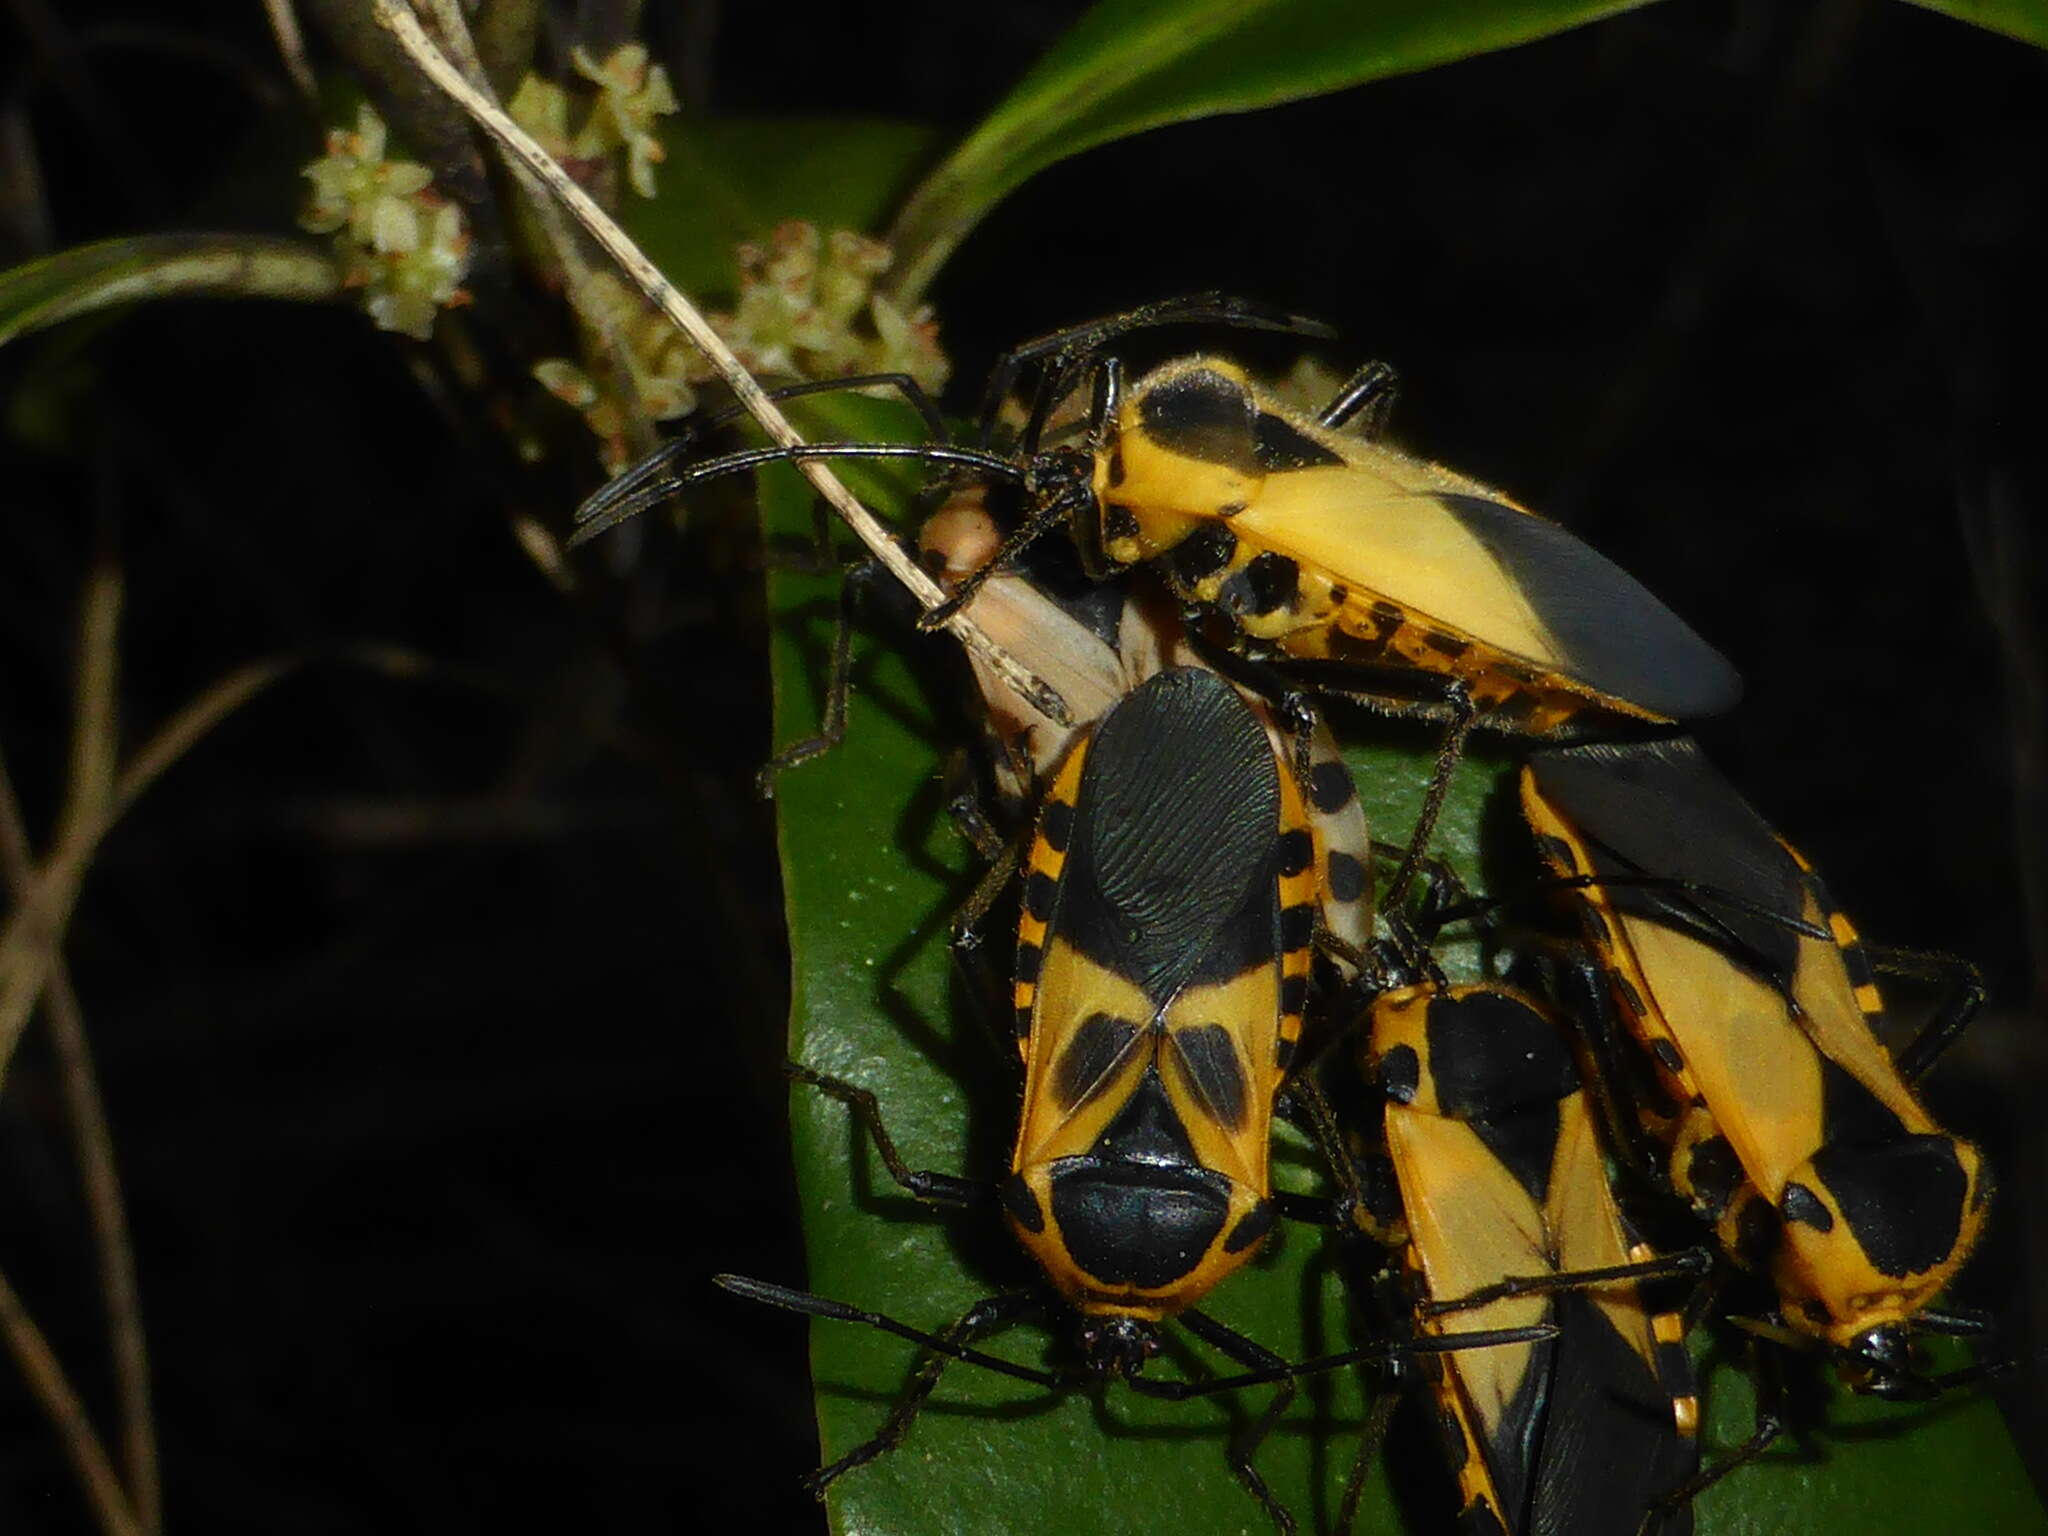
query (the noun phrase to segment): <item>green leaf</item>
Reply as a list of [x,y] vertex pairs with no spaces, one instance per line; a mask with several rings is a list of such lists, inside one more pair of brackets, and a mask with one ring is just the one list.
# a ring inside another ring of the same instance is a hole
[[[976,1009],[979,990],[954,979],[944,930],[978,870],[942,812],[943,716],[917,675],[954,678],[949,637],[864,636],[845,743],[779,780],[779,829],[793,968],[792,1056],[875,1091],[888,1126],[911,1166],[986,1177],[1006,1169],[1016,1105],[1014,1049]],[[1098,1405],[1080,1393],[1061,1399],[982,1370],[952,1366],[903,1446],[840,1480],[829,1503],[834,1530],[880,1535],[979,1529],[1265,1534],[1271,1527],[1226,1467],[1227,1438],[1266,1397],[1162,1405],[1111,1384]],[[1782,1445],[1706,1494],[1699,1505],[1699,1536],[1856,1531],[1861,1536],[1924,1536],[1933,1531],[2043,1532],[2048,1526],[1992,1403],[1960,1393],[1937,1405],[1897,1406],[1836,1395],[1820,1431]],[[803,1087],[791,1099],[793,1141],[810,1275],[768,1277],[937,1331],[980,1298],[1028,1281],[1029,1263],[990,1214],[935,1215],[899,1193],[843,1106]],[[1219,1288],[1205,1310],[1290,1359],[1366,1343],[1324,1235],[1285,1227],[1257,1263]],[[1306,1388],[1258,1463],[1306,1531],[1329,1529],[1357,1445],[1363,1407],[1359,1373],[1345,1371]],[[906,1384],[918,1353],[911,1344],[850,1323],[815,1322],[811,1346],[824,1457],[835,1458],[874,1434]],[[836,596],[834,580],[778,573],[770,581],[778,745],[812,735],[818,720]],[[1433,760],[1433,730],[1364,715],[1340,722],[1369,815],[1384,837],[1411,825]],[[1481,868],[1480,849],[1514,830],[1508,756],[1488,743],[1464,768],[1443,817],[1439,846],[1466,873]],[[1710,1450],[1737,1446],[1751,1430],[1751,1393],[1740,1371],[1717,1364],[1708,1389]],[[811,529],[809,490],[778,473],[763,492],[770,529],[785,535]],[[1284,1187],[1321,1188],[1316,1157],[1290,1134],[1275,1162]],[[1374,1471],[1358,1530],[1404,1530],[1382,1470]],[[1021,1364],[1047,1364],[1048,1332],[1022,1325],[989,1346]],[[1161,1375],[1216,1358],[1193,1345],[1153,1366]],[[999,968],[1009,947],[995,938],[986,951]]]
[[2039,0],[1910,0],[1923,7],[2040,47],[2048,48],[2048,7]]
[[962,239],[1000,200],[1040,169],[1091,147],[1169,123],[1272,106],[1522,43],[1631,8],[1643,0],[1193,0],[1103,0],[1053,46],[1017,87],[920,186],[890,232],[900,262],[891,289],[906,304],[915,302]]
[[178,297],[263,298],[314,302],[332,299],[340,292],[340,273],[330,256],[314,244],[285,238],[236,234],[170,233],[112,239],[64,251],[0,272],[0,344],[70,318],[119,304]]
[[659,171],[659,195],[652,200],[629,198],[620,215],[625,228],[668,277],[694,296],[730,296],[735,284],[734,247],[743,240],[762,238],[783,220],[801,219],[823,227],[878,233],[918,167],[927,162],[936,147],[937,131],[927,125],[883,119],[790,117],[665,121],[661,131],[668,158]]

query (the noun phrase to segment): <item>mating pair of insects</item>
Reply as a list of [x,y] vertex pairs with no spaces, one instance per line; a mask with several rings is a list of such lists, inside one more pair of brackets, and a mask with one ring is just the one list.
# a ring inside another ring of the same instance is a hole
[[[916,457],[1022,490],[1023,514],[1003,531],[971,497],[926,524],[925,550],[974,617],[1067,699],[1064,722],[984,677],[1001,789],[1037,804],[1022,857],[1013,1001],[1026,1084],[1009,1176],[991,1185],[909,1168],[857,1086],[800,1073],[857,1110],[895,1178],[920,1199],[995,1206],[1081,1324],[1081,1372],[1029,1370],[975,1348],[980,1336],[1045,1308],[1040,1291],[989,1298],[939,1335],[784,1287],[727,1279],[758,1300],[885,1328],[949,1356],[1053,1388],[1110,1375],[1175,1399],[1272,1383],[1276,1397],[1233,1446],[1233,1466],[1283,1531],[1292,1525],[1251,1461],[1303,1373],[1398,1354],[1426,1362],[1474,1529],[1683,1530],[1698,1452],[1683,1319],[1652,1296],[1705,1254],[1656,1255],[1637,1240],[1608,1178],[1609,1155],[1691,1204],[1737,1267],[1768,1279],[1768,1336],[1829,1347],[1857,1386],[1894,1396],[1937,1390],[1912,1367],[1912,1330],[1961,1325],[1928,1305],[1970,1251],[1989,1190],[1974,1148],[1934,1127],[1908,1086],[1965,1018],[1973,991],[1895,1064],[1870,1028],[1878,1003],[1870,957],[1810,871],[1679,738],[1545,749],[1523,767],[1521,801],[1555,885],[1585,916],[1563,976],[1585,1028],[1566,1035],[1552,1006],[1498,982],[1452,986],[1428,953],[1444,904],[1411,915],[1405,903],[1467,726],[1477,722],[1537,737],[1657,727],[1731,706],[1740,686],[1725,662],[1633,580],[1561,530],[1475,483],[1378,443],[1390,376],[1364,369],[1314,418],[1283,406],[1234,365],[1204,356],[1168,364],[1126,389],[1114,342],[1141,327],[1196,319],[1321,335],[1314,323],[1207,296],[1082,326],[1019,350],[998,369],[974,444],[820,444],[686,464],[687,441],[627,473],[584,509],[587,534],[715,474],[787,457]],[[1360,1227],[1405,1255],[1412,1338],[1292,1365],[1195,1309],[1256,1251],[1277,1215],[1308,1215]],[[1341,761],[1302,701],[1310,685],[1448,717],[1437,776],[1383,900],[1390,938],[1372,939],[1373,855]],[[1178,603],[1136,576],[1063,606],[1011,569],[1026,544],[1065,523],[1095,575],[1144,563]],[[1323,1147],[1341,1195],[1321,1208],[1270,1189],[1271,1118],[1284,1090]],[[1299,1058],[1312,1017],[1325,1044],[1355,1035],[1379,1113],[1346,1133]],[[1170,1316],[1245,1368],[1230,1377],[1164,1382],[1141,1374]],[[900,1441],[938,1377],[923,1370],[876,1437],[817,1474],[819,1487]],[[994,408],[1027,367],[1037,376],[1015,453],[993,450]],[[1061,413],[1088,399],[1078,443]]]

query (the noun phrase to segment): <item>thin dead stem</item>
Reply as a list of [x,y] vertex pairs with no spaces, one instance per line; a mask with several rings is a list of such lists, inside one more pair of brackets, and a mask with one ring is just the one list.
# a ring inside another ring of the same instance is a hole
[[109,1536],[145,1536],[113,1471],[107,1452],[92,1426],[79,1399],[40,1329],[29,1315],[4,1273],[0,1273],[0,1328],[25,1380],[57,1430],[101,1528]]
[[[525,132],[463,76],[428,36],[416,15],[398,0],[372,0],[376,21],[390,32],[436,86],[453,98],[502,149],[536,176],[654,305],[698,347],[771,440],[785,449],[802,447],[804,441],[700,313],[571,177]],[[943,592],[822,462],[796,458],[799,469],[881,563],[928,609],[944,600]],[[985,660],[1020,697],[1062,724],[1071,718],[1060,696],[960,613],[947,626],[964,646]]]
[[309,104],[318,104],[318,85],[310,65],[302,31],[290,0],[263,0],[263,6],[285,67],[296,88]]

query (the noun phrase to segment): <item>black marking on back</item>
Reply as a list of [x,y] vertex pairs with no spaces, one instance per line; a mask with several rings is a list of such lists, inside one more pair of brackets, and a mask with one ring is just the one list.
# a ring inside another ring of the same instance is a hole
[[1230,1254],[1237,1254],[1258,1243],[1271,1228],[1275,1213],[1271,1203],[1262,1201],[1251,1209],[1236,1225],[1225,1240],[1224,1251]]
[[1383,1092],[1398,1104],[1413,1104],[1420,1087],[1420,1059],[1412,1046],[1402,1042],[1383,1054],[1378,1061],[1378,1076]]
[[1305,829],[1293,828],[1282,835],[1279,844],[1279,871],[1285,877],[1297,876],[1307,869],[1313,858],[1313,839]]
[[1110,501],[1103,505],[1103,534],[1111,541],[1136,538],[1142,529],[1134,509],[1125,503]]
[[1533,1105],[1483,1120],[1470,1122],[1471,1129],[1484,1146],[1513,1176],[1539,1206],[1547,1199],[1560,1125],[1559,1105],[1553,1103]]
[[1913,1135],[1875,1146],[1832,1144],[1815,1153],[1811,1163],[1873,1267],[1886,1277],[1901,1278],[1931,1269],[1955,1252],[1969,1181],[1952,1139],[1944,1135]]
[[1808,1187],[1796,1181],[1788,1181],[1782,1191],[1780,1201],[1781,1215],[1785,1222],[1804,1225],[1823,1234],[1833,1229],[1834,1217],[1824,1202]]
[[1033,870],[1027,874],[1024,884],[1022,901],[1025,912],[1042,924],[1050,915],[1056,886],[1052,877],[1041,871]]
[[1053,1082],[1055,1101],[1062,1110],[1071,1111],[1086,1101],[1106,1080],[1140,1034],[1140,1026],[1132,1021],[1097,1012],[1080,1023],[1055,1066]]
[[1283,950],[1290,951],[1307,947],[1313,936],[1317,914],[1315,906],[1307,901],[1285,907],[1280,913],[1279,939]]
[[1138,399],[1138,416],[1143,431],[1162,447],[1183,456],[1257,476],[1264,472],[1253,427],[1258,408],[1249,392],[1239,383],[1207,368],[1195,368],[1165,382],[1146,386]]
[[1267,472],[1281,472],[1320,467],[1343,467],[1346,462],[1341,455],[1310,437],[1285,418],[1272,412],[1260,412],[1254,425],[1255,450],[1260,464]]
[[1426,1023],[1430,1066],[1440,1113],[1455,1119],[1488,1119],[1527,1106],[1553,1104],[1579,1088],[1579,1078],[1569,1047],[1551,1020],[1506,992],[1481,989],[1458,996],[1439,992],[1427,1004]]
[[1692,1146],[1685,1173],[1695,1201],[1715,1219],[1725,1209],[1747,1177],[1731,1144],[1724,1136],[1718,1135],[1701,1139]]
[[1485,497],[1441,492],[1436,498],[1509,575],[1559,645],[1567,673],[1596,690],[1680,721],[1724,712],[1739,702],[1743,684],[1730,664],[1634,578],[1559,525]]
[[1070,1255],[1084,1272],[1103,1286],[1154,1289],[1169,1285],[1194,1269],[1218,1236],[1229,1213],[1228,1180],[1199,1166],[1186,1131],[1175,1115],[1156,1069],[1148,1067],[1136,1091],[1088,1154],[1055,1162],[1051,1179],[1051,1210]]
[[1218,606],[1235,617],[1266,615],[1289,608],[1299,594],[1299,565],[1292,559],[1271,550],[1258,555],[1224,581],[1217,595]]
[[1818,1139],[1824,1143],[1869,1144],[1892,1141],[1908,1134],[1900,1118],[1855,1077],[1831,1059],[1821,1055],[1822,1119]]
[[1794,920],[1802,918],[1806,886],[1803,872],[1748,803],[1709,765],[1690,737],[1643,743],[1589,745],[1533,753],[1528,765],[1540,793],[1584,838],[1595,874],[1689,881],[1701,889],[1691,892],[1660,886],[1609,886],[1594,896],[1624,913],[1657,921],[1699,939],[1789,990],[1798,960],[1799,936],[1782,924],[1713,899],[1724,891],[1756,908]]
[[1246,1122],[1247,1094],[1245,1079],[1233,1044],[1233,1033],[1221,1023],[1179,1027],[1170,1033],[1171,1046],[1187,1088],[1217,1124],[1231,1130],[1241,1130]]
[[1055,800],[1048,800],[1041,818],[1040,831],[1048,846],[1055,851],[1063,854],[1069,845],[1073,823],[1073,807],[1069,804]]
[[1326,878],[1328,892],[1333,899],[1341,903],[1355,902],[1363,897],[1366,886],[1366,876],[1363,862],[1352,854],[1339,850],[1332,850],[1326,857]]
[[1202,525],[1171,549],[1166,556],[1171,574],[1185,584],[1193,585],[1226,569],[1236,552],[1238,539],[1229,527],[1218,521]]
[[1121,701],[1100,725],[1085,765],[1072,836],[1052,919],[1052,931],[1098,963],[1138,985],[1159,1008],[1189,984],[1227,980],[1260,963],[1272,963],[1277,949],[1278,769],[1265,732],[1238,694],[1212,672],[1183,668],[1161,672]]
[[1281,984],[1280,1009],[1283,1014],[1300,1015],[1306,1011],[1309,979],[1304,973],[1284,977]]
[[1045,1216],[1034,1193],[1020,1174],[1012,1173],[997,1184],[997,1192],[1000,1203],[1016,1222],[1029,1233],[1038,1234],[1044,1230]]

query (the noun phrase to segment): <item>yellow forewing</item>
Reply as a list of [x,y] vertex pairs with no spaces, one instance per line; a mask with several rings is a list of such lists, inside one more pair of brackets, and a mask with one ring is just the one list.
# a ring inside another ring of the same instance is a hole
[[[1817,1048],[1860,1082],[1913,1133],[1931,1133],[1938,1129],[1904,1083],[1884,1045],[1875,1037],[1837,945],[1803,936],[1799,944],[1799,961],[1792,990],[1806,1032]],[[1829,925],[1828,916],[1809,892],[1802,919],[1823,928]]]
[[[1140,988],[1079,954],[1071,945],[1053,944],[1044,955],[1026,1052],[1028,1071],[1013,1167],[1021,1168],[1087,1152],[1122,1107],[1132,1083],[1153,1054],[1154,1038],[1146,1029],[1152,1010]],[[1136,1025],[1129,1047],[1069,1107],[1052,1088],[1079,1025],[1100,1013]]]
[[[1387,1144],[1401,1189],[1413,1251],[1419,1255],[1431,1297],[1451,1300],[1508,1276],[1542,1273],[1553,1267],[1547,1254],[1541,1214],[1527,1193],[1466,1124],[1390,1105],[1386,1117]],[[1520,1344],[1459,1353],[1454,1366],[1471,1406],[1489,1429],[1499,1423],[1531,1363],[1532,1345]],[[1549,1308],[1546,1297],[1506,1298],[1430,1323],[1435,1332],[1524,1327],[1542,1322]]]
[[[1278,965],[1262,965],[1220,985],[1188,987],[1170,1003],[1165,1013],[1166,1035],[1162,1076],[1201,1164],[1257,1191],[1267,1190],[1279,1019]],[[1176,1042],[1184,1030],[1221,1024],[1227,1032],[1244,1092],[1236,1112],[1200,1093]]]
[[1378,594],[1434,624],[1459,631],[1549,669],[1573,670],[1544,624],[1494,554],[1436,500],[1419,465],[1396,456],[1375,454],[1374,462],[1298,470],[1269,477],[1256,500],[1229,524],[1239,539],[1285,555],[1349,588],[1354,602]]
[[1821,1128],[1816,1108],[1822,1102],[1819,1059],[1776,987],[1732,964],[1716,948],[1654,922],[1623,915],[1620,922],[1641,973],[1646,993],[1666,1024],[1709,1111],[1735,1105],[1740,1113],[1715,1113],[1743,1168],[1766,1198],[1776,1204],[1788,1173],[1816,1149]]
[[[1545,1217],[1556,1248],[1556,1269],[1566,1271],[1609,1268],[1631,1262],[1633,1245],[1621,1223],[1586,1093],[1578,1092],[1560,1101],[1560,1121]],[[1646,1363],[1656,1359],[1650,1317],[1642,1306],[1633,1283],[1592,1289],[1588,1294],[1612,1326]]]

